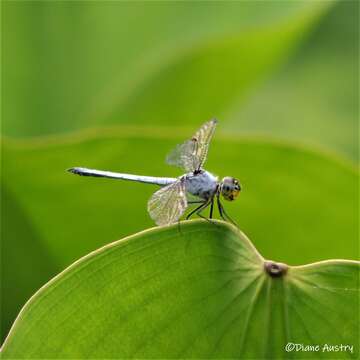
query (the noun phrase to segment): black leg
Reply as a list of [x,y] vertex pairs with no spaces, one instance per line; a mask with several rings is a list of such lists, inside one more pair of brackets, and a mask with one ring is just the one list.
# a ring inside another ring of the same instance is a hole
[[224,219],[222,204],[221,206],[220,200],[218,195],[217,198],[217,204],[219,212],[221,218],[226,221],[225,217]]
[[196,214],[200,217],[208,221],[208,222],[212,223],[210,219],[202,215],[201,212],[205,210],[211,203],[211,200],[207,200],[203,205],[203,206],[197,209]]
[[238,227],[238,225],[226,212],[223,206],[222,209],[223,213],[228,220],[234,225],[237,227]]
[[226,213],[224,208],[221,203],[220,200],[219,196],[217,196],[217,203],[220,215],[223,220],[231,222],[231,223],[237,227],[239,227],[238,226],[234,220]]
[[198,207],[196,208],[187,215],[186,219],[188,219],[195,213],[200,217],[209,221],[209,219],[201,214],[201,212],[207,208],[212,202],[212,199],[209,199],[209,200],[202,202],[202,204]]
[[[196,208],[187,215],[186,219],[188,219],[195,213],[200,217],[206,220],[212,224],[216,224],[215,225],[217,224],[211,221],[211,220],[213,212],[214,198],[212,198],[205,201],[204,200],[200,206]],[[209,205],[211,205],[210,212],[210,218],[208,218],[202,215],[201,212],[205,210]]]
[[214,202],[214,198],[213,196],[211,200],[210,213],[209,218],[212,219],[213,213]]
[[191,204],[202,204],[205,202],[202,200],[196,200],[194,201],[189,201],[186,203]]
[[193,214],[201,209],[204,205],[205,203],[206,205],[206,202],[202,202],[200,206],[199,206],[193,210],[186,216],[186,220],[188,220]]

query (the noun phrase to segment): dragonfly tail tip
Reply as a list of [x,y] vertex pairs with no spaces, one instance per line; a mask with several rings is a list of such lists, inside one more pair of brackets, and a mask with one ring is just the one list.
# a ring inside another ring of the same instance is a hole
[[74,167],[70,168],[69,168],[65,171],[75,174],[81,174],[80,168]]

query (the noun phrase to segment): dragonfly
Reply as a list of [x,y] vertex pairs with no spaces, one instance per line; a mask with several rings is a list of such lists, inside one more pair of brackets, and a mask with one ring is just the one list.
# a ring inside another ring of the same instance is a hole
[[[178,222],[184,214],[189,206],[196,204],[195,208],[187,214],[186,219],[189,219],[194,214],[207,219],[213,219],[214,204],[216,204],[221,218],[226,221],[235,223],[226,212],[222,203],[222,198],[228,201],[234,201],[238,196],[241,190],[241,184],[236,178],[228,176],[219,181],[218,177],[207,171],[203,167],[206,160],[211,140],[218,122],[215,118],[202,125],[192,138],[179,145],[167,155],[166,161],[168,164],[182,168],[186,173],[176,178],[168,177],[158,177],[146,176],[98,170],[80,167],[75,167],[68,169],[71,173],[83,176],[99,177],[126,180],[157,185],[162,187],[152,195],[147,204],[147,209],[150,216],[158,226],[163,226],[168,225]],[[202,215],[203,211],[210,206],[209,218]]]

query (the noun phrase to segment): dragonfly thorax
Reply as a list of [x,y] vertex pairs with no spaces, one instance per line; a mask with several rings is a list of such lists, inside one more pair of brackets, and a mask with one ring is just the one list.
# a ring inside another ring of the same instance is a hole
[[185,183],[186,191],[191,194],[206,200],[214,196],[217,190],[218,186],[218,178],[209,172],[204,170],[199,171],[201,172],[193,173],[189,173],[183,176],[183,180]]

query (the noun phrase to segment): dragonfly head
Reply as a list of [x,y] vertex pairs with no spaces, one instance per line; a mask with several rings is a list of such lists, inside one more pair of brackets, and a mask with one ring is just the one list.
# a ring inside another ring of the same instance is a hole
[[241,190],[241,186],[238,180],[232,177],[224,177],[221,182],[220,185],[220,191],[225,200],[234,201],[239,194]]

